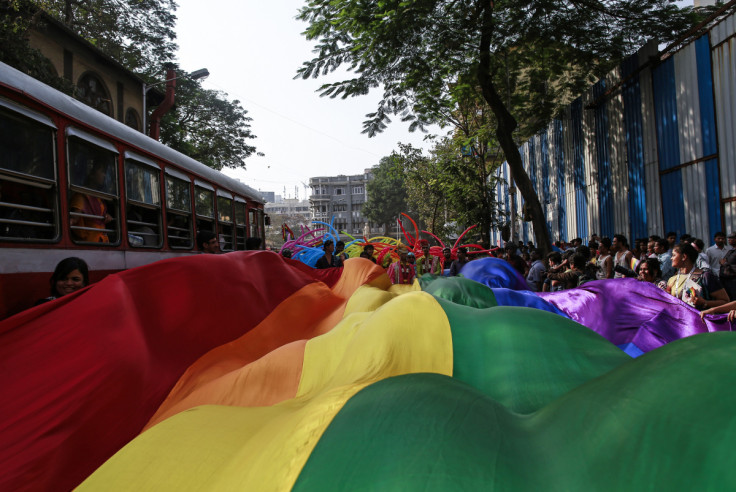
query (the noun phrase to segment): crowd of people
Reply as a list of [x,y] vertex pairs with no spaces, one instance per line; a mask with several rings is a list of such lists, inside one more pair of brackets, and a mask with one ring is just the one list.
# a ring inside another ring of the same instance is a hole
[[[426,274],[456,276],[471,259],[491,255],[505,260],[525,278],[531,290],[539,292],[551,292],[574,288],[593,280],[633,278],[650,283],[705,313],[731,312],[732,317],[736,317],[736,231],[727,235],[720,231],[714,235],[714,244],[706,248],[703,240],[684,233],[678,240],[676,233],[669,233],[662,237],[655,235],[634,240],[633,248],[624,235],[617,234],[610,238],[592,234],[586,246],[580,237],[568,242],[555,242],[553,251],[543,258],[532,242],[507,243],[504,248],[498,248],[470,258],[465,248],[459,248],[455,260],[449,247],[444,248],[441,256],[431,254],[429,244],[425,239],[419,242],[421,253],[416,254],[400,244],[396,249],[398,258],[394,260],[388,255],[383,256],[383,265],[393,284],[412,284],[414,279]],[[330,240],[324,244],[325,254],[317,264],[317,268],[340,267],[347,257],[341,252],[345,245],[339,242],[335,248]],[[360,256],[376,262],[374,247],[368,243]]]
[[[635,240],[632,249],[625,236],[616,234],[613,239],[592,235],[586,247],[580,238],[573,239],[570,244],[556,243],[557,251],[550,253],[544,261],[532,250],[524,274],[531,289],[537,291],[555,291],[576,287],[593,280],[630,277],[653,284],[706,314],[732,311],[736,306],[736,231],[727,235],[718,231],[714,236],[714,244],[706,249],[704,240],[684,234],[678,239],[676,234],[671,232],[662,237],[656,235]],[[507,248],[507,257],[526,253],[517,248]]]
[[[491,255],[506,261],[525,278],[531,291],[552,292],[579,287],[589,281],[622,278],[634,278],[654,285],[706,314],[729,312],[729,319],[736,319],[736,231],[727,235],[718,231],[714,236],[714,244],[706,248],[703,240],[684,234],[678,239],[676,233],[669,233],[662,237],[655,235],[635,240],[632,249],[625,236],[617,234],[610,238],[592,234],[586,246],[579,237],[569,243],[555,242],[553,251],[543,258],[532,242],[507,243],[504,248],[489,249],[470,258],[466,248],[459,247],[454,260],[451,247],[444,247],[441,256],[431,254],[429,242],[421,239],[418,244],[421,253],[414,253],[401,244],[396,247],[397,259],[393,259],[391,255],[382,255],[381,262],[393,284],[412,284],[416,278],[427,274],[457,276],[471,259]],[[50,280],[50,297],[38,300],[37,305],[63,296],[89,285],[89,268],[81,258],[71,257],[63,260],[58,264]],[[315,266],[319,269],[341,267],[348,258],[343,241],[326,240],[323,245],[324,255],[319,258]],[[202,253],[219,253],[218,237],[211,231],[200,231],[197,235],[197,246]],[[375,247],[367,243],[359,255],[376,263]],[[246,244],[247,249],[258,249],[260,244]],[[290,250],[284,250],[283,255],[290,258]]]

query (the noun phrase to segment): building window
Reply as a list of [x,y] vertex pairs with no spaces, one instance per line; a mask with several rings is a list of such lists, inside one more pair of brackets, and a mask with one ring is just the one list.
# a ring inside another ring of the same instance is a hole
[[72,138],[68,139],[68,170],[70,178],[69,207],[70,224],[73,238],[75,242],[112,244],[118,242],[119,220],[119,201],[117,175],[117,154],[112,151],[113,147],[109,144],[101,147],[81,139]]
[[140,118],[136,110],[132,108],[127,108],[125,115],[125,124],[130,127],[137,131],[141,131],[141,127]]
[[352,190],[352,194],[362,194],[364,193],[364,189],[363,186],[354,186]]
[[344,193],[344,189],[342,188],[335,188],[334,193],[334,195],[343,195]]
[[14,112],[0,111],[0,212],[0,237],[15,239],[52,241],[59,237],[59,223],[57,210],[56,159],[54,148],[56,131],[43,117],[35,121]]
[[333,211],[336,212],[342,212],[347,210],[347,205],[343,203],[344,204],[334,204],[333,207]]
[[167,227],[169,245],[173,248],[191,249],[193,245],[191,205],[191,197],[190,182],[170,176],[166,176]]
[[78,89],[79,99],[89,106],[107,115],[112,117],[112,106],[110,93],[102,80],[96,75],[90,72],[86,72],[79,80],[77,85]]
[[233,250],[233,202],[230,198],[222,196],[217,196],[218,231],[218,236],[221,249],[225,251]]
[[126,159],[125,164],[126,190],[127,197],[126,212],[129,245],[139,247],[160,247],[162,242],[161,227],[160,173],[160,168]]
[[214,190],[198,186],[195,186],[195,202],[196,224],[197,232],[206,230],[215,232],[214,211]]

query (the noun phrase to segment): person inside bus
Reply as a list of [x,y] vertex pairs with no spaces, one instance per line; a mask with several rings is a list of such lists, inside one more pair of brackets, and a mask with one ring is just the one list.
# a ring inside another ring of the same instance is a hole
[[215,254],[219,253],[219,243],[217,237],[214,232],[206,230],[198,232],[196,237],[197,245],[201,253],[208,254]]
[[[108,212],[108,207],[102,199],[82,193],[75,193],[72,197],[70,204],[71,212],[86,214],[86,217],[72,216],[70,220],[74,236],[79,240],[87,242],[104,243],[109,243],[109,238],[105,231],[107,224],[115,220]],[[105,166],[100,162],[94,162],[87,180],[87,186],[93,189],[102,189],[106,178]]]
[[85,261],[77,257],[68,257],[58,263],[50,279],[50,296],[46,298],[38,300],[35,305],[42,304],[71,293],[89,285],[89,278],[88,267]]

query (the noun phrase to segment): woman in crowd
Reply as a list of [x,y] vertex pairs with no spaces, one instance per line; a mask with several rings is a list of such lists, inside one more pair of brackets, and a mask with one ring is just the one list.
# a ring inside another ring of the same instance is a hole
[[710,271],[705,271],[694,267],[699,254],[691,244],[683,242],[674,247],[671,259],[672,267],[676,269],[676,273],[667,282],[666,291],[672,295],[684,301],[699,310],[704,310],[722,305],[729,302],[728,294],[719,281]]
[[89,280],[88,267],[85,261],[76,257],[69,257],[58,263],[50,280],[50,297],[38,300],[35,305],[39,305],[71,293],[89,285]]
[[640,261],[636,268],[637,278],[640,281],[648,282],[657,285],[661,282],[661,270],[657,258],[647,258],[646,260]]

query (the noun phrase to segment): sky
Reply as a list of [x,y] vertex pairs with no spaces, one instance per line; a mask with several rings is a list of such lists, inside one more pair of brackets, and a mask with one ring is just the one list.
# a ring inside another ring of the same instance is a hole
[[201,83],[205,88],[226,92],[229,98],[239,100],[252,119],[251,131],[258,137],[250,141],[264,157],[253,155],[245,160],[246,170],[226,170],[225,173],[261,191],[273,191],[286,197],[306,198],[304,185],[310,177],[360,174],[397,149],[400,142],[428,148],[422,132],[409,133],[408,125],[395,120],[384,133],[372,138],[361,133],[366,114],[375,110],[381,92],[344,100],[320,97],[316,90],[321,84],[338,78],[293,79],[302,63],[312,58],[312,44],[301,34],[308,25],[295,19],[303,0],[178,0],[177,23],[178,61],[183,69],[189,71],[207,67],[211,75]]

